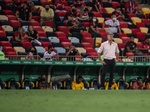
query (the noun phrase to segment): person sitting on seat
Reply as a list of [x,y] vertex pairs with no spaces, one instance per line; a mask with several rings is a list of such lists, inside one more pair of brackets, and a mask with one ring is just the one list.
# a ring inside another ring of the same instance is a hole
[[126,2],[125,6],[126,8],[126,12],[129,13],[138,13],[139,12],[138,5],[134,0],[128,0],[130,1]]
[[59,59],[59,55],[53,50],[52,46],[49,46],[48,49],[49,50],[45,52],[43,58],[46,60],[50,60]]
[[75,47],[76,46],[71,45],[69,48],[68,53],[67,51],[66,56],[70,56],[68,57],[68,61],[75,61],[75,56],[77,56],[81,57],[80,53],[79,52]]
[[28,25],[28,30],[27,34],[29,39],[31,39],[31,43],[35,44],[42,45],[40,41],[39,40],[39,36],[36,30],[35,31],[31,25],[29,27]]
[[84,83],[82,82],[83,78],[80,76],[79,75],[76,82],[72,82],[72,90],[84,90]]
[[117,82],[116,84],[114,77],[113,80],[111,88],[107,87],[109,86],[108,78],[105,83],[105,88],[106,90],[110,89],[114,90],[118,90],[118,87]]
[[142,77],[138,77],[137,79],[138,80],[133,83],[133,87],[131,87],[135,90],[139,90],[143,89],[144,85],[143,87]]
[[8,82],[8,88],[11,89],[19,89],[20,87],[20,83],[15,80],[15,78],[10,78]]
[[41,24],[42,26],[44,22],[47,21],[53,21],[54,17],[54,12],[52,8],[51,9],[49,5],[45,5],[45,7],[41,12],[40,17],[41,15]]
[[38,84],[39,88],[40,89],[48,89],[49,87],[49,85],[46,80],[46,75],[42,75],[38,83],[40,84]]
[[4,82],[0,79],[0,90],[5,88],[6,87],[6,83]]
[[120,6],[117,6],[114,12],[112,13],[116,15],[116,18],[120,21],[124,21],[122,20],[126,17],[122,14]]
[[26,40],[28,37],[27,36],[23,31],[22,27],[19,27],[18,29],[14,34],[15,41],[19,41],[19,42],[23,41],[27,41]]

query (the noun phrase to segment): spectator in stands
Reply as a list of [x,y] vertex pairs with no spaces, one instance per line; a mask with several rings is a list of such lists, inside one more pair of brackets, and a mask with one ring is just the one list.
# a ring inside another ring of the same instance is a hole
[[72,82],[72,90],[84,90],[84,83],[81,81],[83,80],[82,76],[78,76],[77,81],[76,82]]
[[38,59],[39,55],[38,57],[37,52],[35,48],[33,47],[29,48],[26,49],[27,57],[26,55],[26,60],[33,60]]
[[83,8],[83,11],[81,8],[80,12],[80,16],[76,18],[81,22],[86,21],[89,21],[89,17],[88,12],[89,11],[88,8]]
[[126,2],[125,6],[126,8],[126,12],[129,13],[138,13],[139,12],[138,5],[134,0],[128,0],[130,1]]
[[89,33],[93,36],[91,37],[97,38],[95,37],[100,37],[98,25],[98,21],[96,17],[93,17],[92,22],[92,23],[89,28]]
[[39,36],[36,30],[35,31],[31,25],[29,27],[28,25],[28,30],[27,34],[29,38],[30,40],[31,38],[31,43],[35,44],[42,45],[40,41],[39,40]]
[[32,19],[32,13],[30,8],[28,7],[27,2],[24,2],[23,4],[22,2],[20,7],[16,12],[16,14],[15,14],[18,20],[21,21],[31,21]]
[[40,21],[41,25],[43,25],[45,21],[53,21],[54,16],[54,12],[52,8],[51,9],[49,5],[45,5],[45,7],[41,12],[40,17],[41,15],[41,23]]
[[148,0],[141,0],[141,4],[147,4],[148,2]]
[[46,75],[42,75],[39,82],[38,81],[39,85],[39,89],[48,89],[49,87],[49,85],[46,80]]
[[70,19],[67,24],[69,31],[72,35],[73,36],[77,37],[80,41],[81,43],[81,39],[82,37],[80,33],[81,32],[85,30],[85,29],[82,24],[78,21],[78,19],[70,17],[69,19]]
[[150,38],[145,38],[144,42],[142,44],[142,48],[138,48],[140,51],[149,55],[150,53]]
[[121,9],[119,6],[117,6],[115,11],[112,13],[115,14],[117,19],[120,21],[121,21],[126,17],[122,14]]
[[65,9],[64,6],[65,5],[61,3],[61,0],[57,0],[57,2],[56,0],[54,4],[55,6],[55,12],[62,11],[67,12],[63,9]]
[[74,2],[73,6],[76,6],[74,7],[79,8],[84,5],[84,1],[82,0],[74,0]]
[[53,50],[52,46],[49,46],[48,49],[49,50],[45,52],[43,58],[46,60],[51,60],[49,61],[56,59],[60,58],[59,57],[59,55]]
[[26,41],[26,40],[28,37],[27,36],[23,31],[22,27],[19,27],[17,31],[14,33],[15,41],[20,41],[18,42],[22,41]]
[[117,32],[121,33],[121,30],[119,21],[117,19],[115,14],[112,14],[111,19],[105,21],[103,25],[103,29],[105,25],[109,26],[108,32],[111,33],[115,34],[114,35],[114,37],[118,37],[117,33],[119,33]]
[[102,13],[102,5],[101,0],[95,0],[95,3],[94,3],[96,11],[100,13]]
[[134,38],[133,35],[130,39],[130,41],[125,44],[125,48],[124,53],[125,56],[127,52],[133,52],[135,54],[137,50],[136,47],[136,43],[134,42]]
[[79,52],[75,47],[76,46],[71,45],[69,48],[68,53],[67,51],[66,56],[70,56],[68,58],[69,61],[75,61],[75,56],[80,56],[81,57],[80,53]]
[[143,89],[143,84],[142,79],[143,78],[139,77],[138,76],[137,81],[136,80],[133,84],[133,89],[135,90],[139,90]]

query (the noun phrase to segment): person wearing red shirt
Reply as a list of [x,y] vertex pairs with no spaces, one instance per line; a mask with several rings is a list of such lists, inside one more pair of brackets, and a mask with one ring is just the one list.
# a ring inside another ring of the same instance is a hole
[[144,86],[143,85],[142,79],[143,78],[139,77],[138,76],[137,81],[136,80],[133,84],[133,89],[136,90],[142,90]]
[[26,41],[27,37],[28,38],[26,34],[24,33],[22,28],[20,26],[18,29],[14,34],[15,41]]
[[137,13],[139,9],[138,8],[138,4],[133,0],[129,0],[128,3],[127,1],[125,5],[127,13]]
[[115,11],[112,13],[115,14],[117,19],[120,21],[121,21],[125,18],[121,11],[121,8],[118,6],[117,6]]

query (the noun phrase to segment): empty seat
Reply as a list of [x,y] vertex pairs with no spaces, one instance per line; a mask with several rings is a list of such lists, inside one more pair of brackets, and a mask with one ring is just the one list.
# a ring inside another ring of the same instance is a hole
[[65,55],[66,54],[66,50],[62,47],[55,47],[55,51],[56,50],[58,54],[62,54]]
[[120,22],[120,27],[123,28],[128,28],[128,23],[126,22]]
[[132,33],[131,29],[127,28],[121,28],[125,34],[131,34]]
[[82,53],[86,53],[86,50],[82,47],[77,47],[75,48],[79,51],[80,55]]
[[124,44],[125,44],[130,41],[130,38],[128,37],[121,37],[122,40]]
[[8,25],[4,25],[2,26],[5,32],[6,31],[13,31],[13,27],[12,27]]
[[43,31],[42,27],[40,26],[33,26],[33,29],[37,31]]
[[150,9],[145,7],[144,7],[141,9],[144,15],[149,14],[150,14]]
[[98,23],[102,24],[103,22],[104,24],[104,19],[105,18],[101,17],[96,18],[98,19]]
[[15,52],[14,48],[10,47],[3,47],[2,51],[6,53],[7,52]]
[[40,23],[37,21],[30,21],[29,24],[33,26],[40,26]]
[[52,43],[59,43],[61,41],[56,37],[48,37],[49,41]]
[[0,45],[3,46],[12,47],[12,44],[10,42],[6,41],[0,41]]
[[42,37],[47,37],[46,33],[43,31],[37,31],[39,36]]
[[111,4],[114,9],[119,6],[120,6],[120,3],[118,2],[113,2],[115,1],[111,2]]
[[69,40],[71,40],[71,43],[80,43],[78,38],[74,37],[68,37]]
[[4,31],[0,31],[0,37],[6,37],[6,33]]
[[53,28],[52,28],[49,26],[42,26],[42,28],[44,31],[45,32],[53,32]]
[[102,41],[102,38],[96,38],[95,42],[95,46],[98,47],[99,47]]
[[0,15],[0,20],[7,20],[8,22],[8,17],[4,15]]
[[7,15],[8,20],[17,20],[16,16],[12,15]]
[[22,47],[14,47],[14,49],[18,54],[21,53],[25,53],[25,49]]
[[111,7],[106,7],[108,8],[105,8],[107,13],[110,14],[112,14],[113,11],[114,13],[115,9]]
[[31,48],[32,46],[33,45],[29,42],[21,42],[21,43],[24,49],[25,48]]
[[82,46],[85,48],[88,47],[92,47],[90,48],[94,47],[88,42],[82,42]]
[[41,53],[39,54],[44,54],[46,50],[44,50],[46,49],[41,46],[35,46],[35,48],[38,54]]
[[69,48],[71,45],[71,43],[69,42],[61,42],[62,46],[65,48]]
[[58,38],[66,38],[67,37],[65,33],[61,31],[56,31],[55,33]]
[[86,49],[85,47],[86,53],[90,54],[91,52],[95,52],[96,53],[95,49],[91,48],[92,47],[87,47]]
[[140,27],[140,31],[143,33],[148,33],[148,30],[150,30],[146,27]]
[[62,32],[63,32],[68,36],[69,31],[68,28],[69,27],[63,26],[58,26],[58,30]]
[[42,46],[45,48],[46,47],[51,46],[53,45],[49,42],[42,42]]
[[114,38],[114,40],[113,38],[114,42],[119,43],[123,43],[122,39],[120,38]]
[[131,17],[132,22],[136,25],[136,23],[141,22],[141,19],[138,17]]

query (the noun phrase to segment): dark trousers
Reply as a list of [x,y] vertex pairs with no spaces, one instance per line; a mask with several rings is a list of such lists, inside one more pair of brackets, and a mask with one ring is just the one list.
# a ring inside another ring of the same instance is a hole
[[109,87],[111,87],[113,79],[114,74],[112,73],[114,73],[115,65],[115,59],[110,60],[106,59],[104,59],[104,62],[107,64],[103,65],[102,69],[101,82],[101,87],[104,87],[105,79],[106,74],[108,70],[109,67],[110,74],[109,83]]

